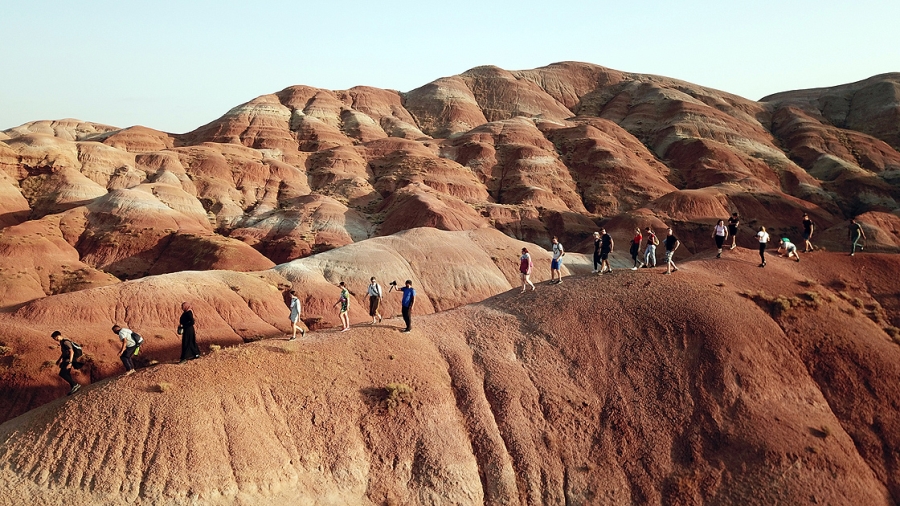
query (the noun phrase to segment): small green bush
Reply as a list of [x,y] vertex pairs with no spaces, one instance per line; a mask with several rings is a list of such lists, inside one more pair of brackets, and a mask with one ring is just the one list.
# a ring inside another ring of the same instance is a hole
[[390,383],[385,388],[385,400],[387,408],[390,411],[394,409],[404,402],[410,403],[414,392],[413,388],[406,384],[402,383]]

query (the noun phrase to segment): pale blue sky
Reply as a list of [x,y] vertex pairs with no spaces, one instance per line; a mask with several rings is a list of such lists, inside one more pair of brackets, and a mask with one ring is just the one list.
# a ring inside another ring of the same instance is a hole
[[900,2],[859,0],[855,2],[775,1],[738,2],[697,0],[677,2],[482,1],[426,2],[401,1],[359,2],[133,0],[72,2],[39,0],[0,0],[0,42],[3,72],[0,76],[0,130],[38,119],[75,118],[122,127],[138,124],[180,134],[213,120],[240,103],[297,84],[337,90],[362,85],[408,91],[440,77],[457,74],[475,66],[490,64],[510,70],[530,69],[565,60],[584,61],[625,71],[663,75],[757,99],[778,91],[843,84],[887,72],[900,72],[900,44],[896,38]]

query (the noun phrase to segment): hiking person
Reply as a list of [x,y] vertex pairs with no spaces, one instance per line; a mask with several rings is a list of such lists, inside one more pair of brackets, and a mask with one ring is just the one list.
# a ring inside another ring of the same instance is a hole
[[718,251],[716,258],[721,258],[723,247],[728,235],[728,231],[724,223],[724,220],[720,219],[715,226],[712,237],[714,238]]
[[298,325],[301,313],[302,313],[302,307],[296,292],[295,290],[290,290],[290,320],[292,324],[292,337],[288,340],[292,341],[296,339],[296,335],[298,330],[300,331],[301,337],[305,337],[305,330]]
[[601,263],[600,274],[607,273],[611,273],[612,271],[608,258],[614,248],[614,242],[610,234],[609,235],[604,227],[601,231],[602,234],[600,240],[600,257]]
[[863,250],[863,246],[858,244],[861,239],[866,239],[862,226],[857,222],[855,218],[852,218],[849,225],[848,236],[851,242],[851,249],[850,256],[854,256],[857,246],[861,250]]
[[135,368],[133,362],[133,358],[143,340],[141,336],[130,329],[122,327],[116,324],[112,328],[112,332],[116,334],[121,342],[120,358],[125,368],[124,375],[128,376],[135,372]]
[[804,253],[811,252],[814,248],[811,242],[811,240],[815,227],[813,222],[809,217],[808,213],[803,213],[803,221],[802,221],[804,232],[803,231],[804,247]]
[[798,253],[797,248],[787,237],[782,238],[778,251],[780,255],[789,258],[795,258],[796,262],[800,262],[800,258]]
[[563,246],[555,235],[552,239],[552,249],[551,272],[550,284],[556,283],[557,284],[561,283],[561,271],[560,271],[565,253]]
[[740,223],[740,220],[737,212],[733,212],[731,217],[728,221],[728,232],[732,239],[732,243],[729,249],[734,250],[736,247],[736,236],[738,231],[738,227]]
[[520,271],[522,282],[522,288],[521,293],[526,292],[526,285],[530,285],[533,292],[535,289],[535,285],[531,282],[530,278],[533,268],[533,262],[527,248],[523,247],[521,256],[520,257]]
[[667,228],[667,237],[665,241],[665,258],[667,265],[667,270],[665,274],[670,274],[678,270],[678,269],[673,260],[674,253],[680,245],[680,241],[675,237],[672,228]]
[[71,386],[68,395],[72,395],[81,388],[81,385],[73,379],[72,374],[73,368],[77,370],[83,366],[83,363],[77,360],[82,356],[82,347],[66,337],[59,331],[54,331],[50,336],[59,343],[61,352],[60,358],[56,362],[60,369],[58,374]]
[[177,330],[178,334],[182,336],[182,349],[179,363],[184,363],[188,360],[193,360],[199,358],[200,354],[198,346],[196,342],[195,325],[195,320],[191,305],[187,302],[183,302],[181,308],[183,312],[179,320],[179,325]]
[[765,226],[761,226],[756,236],[759,243],[759,253],[761,260],[759,267],[766,267],[765,255],[765,251],[770,237],[766,230]]
[[369,297],[369,314],[373,319],[371,324],[379,323],[383,320],[378,310],[382,299],[383,293],[381,286],[376,281],[376,277],[370,277],[370,284],[367,290],[367,294]]
[[402,332],[406,333],[410,332],[412,328],[411,319],[411,314],[415,300],[415,291],[412,287],[412,280],[405,280],[405,287],[397,288],[397,281],[392,281],[390,291],[397,290],[403,293],[401,304],[402,314],[406,327]]
[[601,245],[600,232],[593,232],[594,242],[593,265],[592,275],[599,272],[599,267],[601,264],[600,253]]
[[649,226],[645,228],[645,234],[647,239],[645,253],[644,263],[643,267],[656,267],[656,248],[659,244],[659,240],[656,235]]
[[632,270],[636,270],[644,264],[638,260],[639,253],[640,247],[643,237],[639,228],[635,228],[635,235],[633,238],[630,249],[630,254],[632,258],[633,262]]
[[346,287],[344,282],[342,281],[338,284],[341,290],[339,298],[333,307],[340,307],[339,317],[342,324],[342,328],[341,332],[345,332],[350,330],[349,313],[350,292]]

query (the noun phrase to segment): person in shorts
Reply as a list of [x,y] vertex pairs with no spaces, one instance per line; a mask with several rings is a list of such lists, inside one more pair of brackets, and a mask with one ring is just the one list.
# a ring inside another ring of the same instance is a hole
[[789,258],[794,258],[796,262],[800,262],[800,258],[798,253],[797,248],[787,237],[782,238],[778,251],[780,255]]
[[601,231],[600,244],[600,250],[599,254],[601,262],[599,274],[607,273],[611,273],[612,271],[608,258],[614,248],[614,242],[610,234],[609,235],[604,227]]
[[803,213],[803,217],[802,224],[803,225],[804,253],[811,252],[814,248],[811,242],[815,227],[813,222],[809,217],[808,213]]
[[302,338],[305,336],[305,331],[299,324],[300,316],[302,312],[302,307],[296,292],[295,290],[290,290],[290,319],[292,326],[292,335],[290,339],[292,341],[296,339],[296,334],[299,329]]
[[557,284],[561,283],[561,271],[560,271],[565,253],[563,246],[555,235],[552,239],[551,275],[550,284]]
[[730,247],[731,250],[734,250],[736,246],[736,237],[738,229],[740,222],[739,217],[737,212],[733,212],[732,216],[728,221],[728,233],[732,239],[732,243]]
[[346,287],[344,282],[342,280],[339,284],[341,291],[338,301],[332,307],[340,307],[339,317],[342,324],[342,328],[341,332],[345,332],[350,330],[349,313],[350,292]]
[[667,228],[667,237],[665,241],[665,258],[667,265],[667,270],[665,274],[670,274],[678,270],[678,269],[673,260],[674,253],[680,245],[680,241],[675,237],[672,228]]

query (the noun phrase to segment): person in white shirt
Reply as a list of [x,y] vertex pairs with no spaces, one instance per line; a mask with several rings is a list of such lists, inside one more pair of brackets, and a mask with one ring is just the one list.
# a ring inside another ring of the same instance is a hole
[[369,299],[369,313],[373,320],[371,324],[380,323],[383,319],[379,312],[379,308],[383,293],[381,286],[376,281],[376,277],[371,277],[367,292]]
[[555,235],[552,239],[552,249],[551,272],[551,276],[550,283],[561,283],[561,274],[560,270],[562,265],[562,258],[565,254],[563,246]]
[[721,258],[722,253],[724,244],[728,236],[728,230],[723,220],[719,219],[714,229],[713,235],[718,251],[716,258]]
[[120,358],[125,368],[125,376],[135,373],[135,367],[133,361],[133,357],[140,344],[135,337],[135,333],[131,330],[115,324],[112,328],[112,332],[116,334],[121,342]]
[[765,252],[767,244],[769,240],[769,235],[766,231],[765,227],[761,226],[758,233],[756,237],[757,237],[759,244],[759,254],[761,259],[761,263],[758,267],[766,267]]

